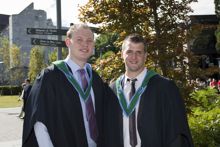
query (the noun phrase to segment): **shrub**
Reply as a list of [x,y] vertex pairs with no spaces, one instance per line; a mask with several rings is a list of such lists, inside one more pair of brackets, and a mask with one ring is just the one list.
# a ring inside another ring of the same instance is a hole
[[0,95],[19,95],[20,94],[22,90],[21,86],[0,86]]
[[191,98],[195,99],[198,103],[198,105],[193,107],[192,108],[192,112],[189,116],[189,123],[191,130],[193,139],[195,146],[204,147],[215,147],[220,146],[220,95],[219,95],[217,90],[208,88],[202,90],[196,91],[191,94]]

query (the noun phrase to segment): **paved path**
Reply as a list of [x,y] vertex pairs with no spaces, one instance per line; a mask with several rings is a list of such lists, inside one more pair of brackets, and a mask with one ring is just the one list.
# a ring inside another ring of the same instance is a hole
[[0,147],[21,147],[21,138],[22,134],[23,120],[18,117],[19,114],[21,109],[20,107],[15,107],[17,108],[0,108]]

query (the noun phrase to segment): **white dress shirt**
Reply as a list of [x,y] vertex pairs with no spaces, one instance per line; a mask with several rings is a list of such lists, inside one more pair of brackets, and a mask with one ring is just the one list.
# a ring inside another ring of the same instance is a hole
[[[35,133],[39,147],[53,147],[53,145],[52,143],[46,127],[43,123],[38,121],[38,122],[35,123],[34,128]],[[88,147],[96,147],[96,143],[91,139],[90,135],[89,126],[88,122],[86,118],[86,108],[84,100],[80,97],[80,99],[83,115],[84,125],[85,127],[88,144]],[[81,78],[77,71],[79,69],[81,69],[82,68],[78,65],[68,57],[64,60],[66,62],[71,69],[74,77],[80,85],[82,88],[81,79]],[[91,87],[91,94],[90,92],[92,99],[94,108],[94,112],[95,110],[94,102],[95,102],[93,89]],[[91,65],[90,64],[86,64],[84,67],[85,71],[87,71],[86,68],[88,65],[90,69],[91,67]],[[86,73],[86,77],[89,82],[89,77],[88,73]]]
[[[124,113],[123,115],[123,133],[124,143],[124,147],[131,147],[130,143],[129,130],[129,117],[127,117]],[[124,87],[123,89],[127,103],[129,104],[129,93],[131,89],[131,85],[130,81],[127,80],[128,78],[131,79],[125,75],[124,82]],[[136,92],[137,90],[141,85],[147,72],[147,71],[146,67],[137,77],[134,77],[138,80],[135,82],[135,86]],[[136,106],[135,111],[136,120],[135,118],[136,124],[136,131],[137,139],[137,143],[136,147],[141,147],[141,142],[139,134],[137,127],[137,119],[139,107],[139,100],[141,99],[139,99]]]

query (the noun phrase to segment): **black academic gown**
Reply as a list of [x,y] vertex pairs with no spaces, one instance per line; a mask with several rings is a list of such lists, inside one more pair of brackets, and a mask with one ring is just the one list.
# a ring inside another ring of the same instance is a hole
[[[173,81],[164,78],[158,75],[152,77],[149,82],[146,89],[142,95],[140,100],[138,113],[137,120],[137,128],[140,136],[141,142],[141,147],[193,147],[192,140],[186,116],[184,104],[177,87]],[[120,134],[120,144],[118,144],[118,147],[122,147],[121,144],[123,144],[123,130],[122,109],[119,110],[116,117],[119,118],[117,123],[121,126],[117,133]],[[111,86],[115,92],[115,81]],[[111,107],[115,108],[119,106],[119,105],[113,106]]]
[[33,86],[29,84],[25,86],[24,89],[23,102],[24,100],[23,105],[23,109],[25,113],[25,111],[26,103],[32,87]]
[[[52,142],[55,147],[86,147],[88,146],[84,124],[83,119],[82,110],[79,96],[77,92],[68,81],[64,74],[55,66],[53,65],[41,72],[41,73],[37,78],[34,83],[26,106],[26,114],[23,127],[22,147],[38,147],[33,127],[37,120],[38,121],[42,122],[47,128]],[[106,97],[104,93],[105,86],[100,77],[93,71],[93,82],[92,87],[94,92],[95,98],[95,102],[96,116],[99,133],[99,137],[97,143],[97,147],[103,147],[104,137],[104,128],[103,130],[104,122],[104,98]]]

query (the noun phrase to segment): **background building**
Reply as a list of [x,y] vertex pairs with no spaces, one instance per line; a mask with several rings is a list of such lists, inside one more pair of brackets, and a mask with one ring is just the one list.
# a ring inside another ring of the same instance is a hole
[[[46,11],[42,10],[35,10],[34,7],[34,3],[32,3],[28,6],[22,11],[19,14],[9,15],[0,14],[0,37],[5,37],[9,39],[9,43],[11,47],[14,44],[20,48],[21,60],[21,67],[12,67],[10,64],[10,69],[6,69],[2,60],[0,56],[0,84],[19,85],[27,75],[28,71],[30,56],[30,52],[33,47],[31,43],[31,38],[48,39],[53,40],[57,40],[57,36],[51,35],[33,35],[27,34],[27,28],[37,28],[52,29],[56,29],[56,25],[55,27],[51,19],[47,19],[47,15]],[[46,61],[47,61],[49,52],[54,50],[54,47],[46,46],[41,46],[44,48],[45,56]],[[24,77],[18,80],[13,80],[13,74],[17,74],[19,70],[23,72],[22,75]],[[12,61],[9,62],[12,63]],[[1,48],[1,43],[0,46]]]
[[[31,46],[31,38],[52,39],[56,39],[57,37],[56,36],[40,35],[28,35],[27,32],[27,28],[56,28],[53,24],[52,20],[51,19],[47,19],[47,16],[46,11],[42,10],[35,10],[34,7],[34,3],[31,3],[31,4],[18,14],[10,15],[12,16],[4,15],[0,15],[0,20],[2,20],[0,26],[0,30],[1,36],[5,36],[5,37],[9,38],[10,44],[10,45],[14,44],[18,46],[19,47],[21,52],[22,58],[21,60],[24,65],[24,66],[28,66],[29,60],[30,51],[33,46],[32,44]],[[45,51],[47,52],[51,50],[53,48],[49,47],[45,47]]]
[[[193,31],[193,38],[190,43],[190,49],[194,54],[199,56],[201,57],[200,60],[199,66],[204,69],[213,68],[211,67],[216,67],[220,68],[220,53],[217,51],[216,46],[216,39],[215,32],[217,29],[219,24],[219,20],[216,15],[194,15],[190,16],[191,23],[190,26],[190,31]],[[218,73],[213,73],[213,78],[218,79],[220,79],[220,74]]]

